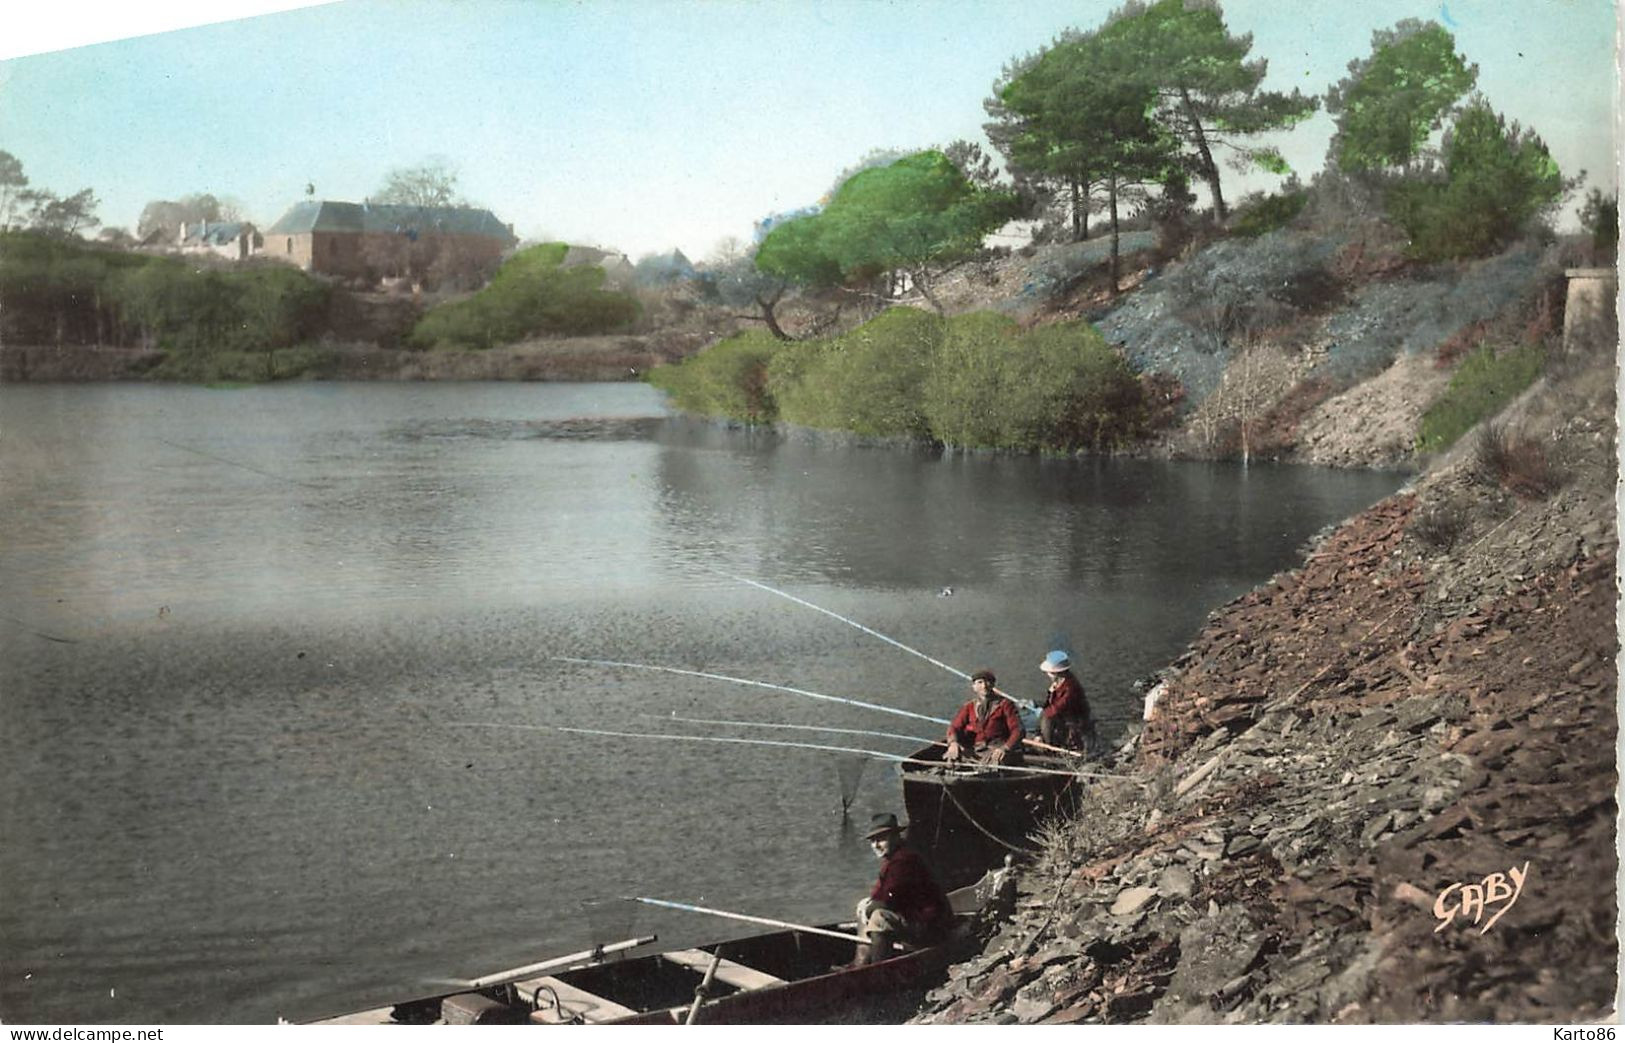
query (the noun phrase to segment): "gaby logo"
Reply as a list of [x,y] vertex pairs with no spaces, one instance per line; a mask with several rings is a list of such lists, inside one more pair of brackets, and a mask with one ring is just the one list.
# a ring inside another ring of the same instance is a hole
[[1484,934],[1516,903],[1528,878],[1531,863],[1527,862],[1521,867],[1510,867],[1506,874],[1492,873],[1478,883],[1454,883],[1445,888],[1438,896],[1434,904],[1434,915],[1441,921],[1434,929],[1435,934],[1451,925],[1458,915],[1474,924],[1480,923],[1488,910],[1498,906],[1477,933]]

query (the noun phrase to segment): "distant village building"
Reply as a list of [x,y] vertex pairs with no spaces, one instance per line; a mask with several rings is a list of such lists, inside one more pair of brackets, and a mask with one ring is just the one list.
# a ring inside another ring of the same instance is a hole
[[489,210],[465,207],[431,207],[310,200],[296,204],[265,232],[264,255],[297,265],[308,271],[341,277],[370,278],[407,274],[427,253],[456,254],[465,265],[496,267],[503,253],[517,242],[510,225],[503,224]]
[[635,266],[635,275],[637,283],[644,286],[665,286],[681,281],[694,280],[697,276],[696,269],[683,252],[675,248],[668,253],[648,255],[640,259]]
[[561,269],[582,265],[595,265],[606,271],[605,284],[611,288],[624,289],[633,282],[634,266],[625,254],[588,246],[570,245],[560,265]]
[[180,222],[175,247],[184,254],[209,253],[232,260],[245,260],[261,251],[264,241],[262,234],[250,223],[200,220],[192,223]]

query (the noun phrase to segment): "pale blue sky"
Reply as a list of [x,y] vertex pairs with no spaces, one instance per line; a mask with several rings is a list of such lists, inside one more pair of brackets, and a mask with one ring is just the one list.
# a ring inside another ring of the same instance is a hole
[[[105,223],[132,227],[145,202],[202,190],[236,198],[254,221],[269,225],[314,182],[319,197],[358,200],[376,189],[390,168],[442,156],[460,170],[462,191],[531,238],[544,235],[617,247],[633,255],[676,246],[700,258],[723,236],[749,237],[754,219],[815,201],[841,169],[876,147],[918,148],[981,135],[982,101],[1006,60],[1041,47],[1066,26],[1094,27],[1119,0],[755,0],[351,0],[341,3],[0,61],[0,147],[18,156],[34,184],[65,193],[92,186]],[[1320,94],[1369,49],[1370,33],[1406,17],[1435,18],[1455,32],[1459,49],[1480,66],[1479,87],[1500,111],[1539,130],[1567,174],[1586,167],[1594,184],[1614,187],[1615,12],[1612,0],[1451,0],[1443,5],[1401,0],[1228,1],[1223,5],[1231,31],[1254,33],[1254,56],[1270,59],[1268,86]],[[1282,150],[1305,177],[1320,168],[1331,124],[1322,114],[1281,139]],[[83,0],[61,0],[39,16],[48,30],[78,23],[94,34],[106,8]],[[1226,171],[1227,196],[1277,182]],[[29,37],[15,34],[2,54],[26,52]]]

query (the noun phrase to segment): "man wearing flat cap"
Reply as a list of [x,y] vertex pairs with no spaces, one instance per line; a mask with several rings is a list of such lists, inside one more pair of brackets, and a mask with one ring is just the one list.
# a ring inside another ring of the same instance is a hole
[[1020,764],[1021,748],[1025,732],[1014,703],[996,691],[996,680],[992,672],[984,669],[972,675],[973,698],[964,705],[948,726],[945,761],[952,762],[974,758],[988,764]]
[[878,962],[891,956],[896,942],[925,947],[943,941],[952,925],[953,915],[949,900],[920,855],[903,842],[904,830],[893,813],[873,816],[872,829],[865,835],[881,864],[878,880],[868,896],[857,904],[856,916],[859,933],[864,939],[852,966]]

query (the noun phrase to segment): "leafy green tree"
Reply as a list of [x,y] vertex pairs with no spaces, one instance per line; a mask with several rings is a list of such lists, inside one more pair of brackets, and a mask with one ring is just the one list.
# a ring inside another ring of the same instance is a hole
[[775,225],[756,252],[757,269],[785,283],[816,289],[844,286],[896,272],[906,274],[937,311],[942,310],[931,289],[937,278],[977,254],[985,236],[1016,213],[1017,198],[1009,192],[976,188],[942,151],[926,150],[880,166],[862,168],[838,187],[824,210]]
[[1247,60],[1252,46],[1252,34],[1230,35],[1220,6],[1210,0],[1159,0],[1149,5],[1131,0],[1101,29],[1101,36],[1134,57],[1137,73],[1147,79],[1159,95],[1159,114],[1169,131],[1190,150],[1194,172],[1206,181],[1220,221],[1227,215],[1215,150],[1230,148],[1243,161],[1283,175],[1290,172],[1278,150],[1247,144],[1243,139],[1268,131],[1289,128],[1314,113],[1319,101],[1295,89],[1291,94],[1259,90],[1268,68],[1266,59]]
[[1110,266],[1112,285],[1116,290],[1119,272],[1120,197],[1125,188],[1162,180],[1176,167],[1178,143],[1154,118],[1157,96],[1153,84],[1136,74],[1138,58],[1118,40],[1096,33],[1055,44],[1005,87],[1002,102],[1017,119],[1017,132],[1008,142],[1012,159],[1026,169],[1041,172],[1068,183],[1076,194],[1082,186],[1098,184],[1104,187],[1112,231]]
[[1010,85],[1030,71],[1049,50],[1080,38],[1083,34],[1076,30],[1066,30],[1047,48],[1007,62],[982,105],[990,120],[982,125],[990,143],[1003,156],[1016,193],[1023,202],[1024,216],[1044,218],[1039,235],[1053,234],[1055,228],[1069,227],[1072,240],[1087,239],[1089,216],[1096,207],[1094,193],[1097,186],[1081,182],[1076,177],[1024,166],[1017,155],[1017,143],[1029,130],[1027,116],[1011,108],[1005,97]]
[[1455,38],[1435,22],[1405,19],[1391,29],[1374,31],[1370,56],[1349,63],[1350,75],[1331,88],[1326,97],[1326,110],[1337,117],[1336,132],[1330,147],[1330,159],[1345,172],[1407,168],[1417,159],[1430,134],[1439,128],[1446,113],[1476,84],[1477,68],[1455,52]]
[[977,189],[941,151],[928,150],[856,174],[841,186],[826,209],[810,220],[815,226],[819,251],[837,266],[844,281],[869,279],[890,272],[904,272],[937,311],[943,310],[931,287],[940,276],[978,254],[986,235],[1007,221],[1016,212],[1016,197],[1004,191]]
[[1388,212],[1411,236],[1410,253],[1421,260],[1487,255],[1511,241],[1538,218],[1556,208],[1577,182],[1566,180],[1542,140],[1533,132],[1508,123],[1481,98],[1476,98],[1462,110],[1443,139],[1443,177],[1407,180],[1389,191]]

